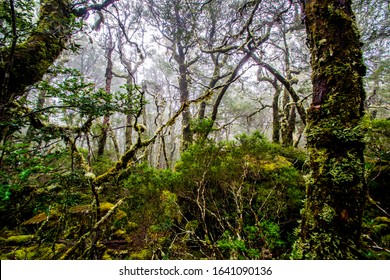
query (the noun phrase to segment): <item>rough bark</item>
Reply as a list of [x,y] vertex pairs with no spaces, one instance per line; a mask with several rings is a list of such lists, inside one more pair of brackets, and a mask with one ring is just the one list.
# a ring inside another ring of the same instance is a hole
[[133,143],[132,139],[133,129],[132,125],[133,123],[133,118],[131,114],[130,114],[126,116],[126,122],[125,139],[125,150],[127,151],[131,147]]
[[365,75],[365,67],[362,60],[362,53],[360,47],[359,36],[351,6],[351,1],[339,0],[309,0],[302,2],[303,10],[311,56],[313,95],[313,102],[307,114],[307,144],[309,152],[309,161],[311,172],[307,182],[306,197],[301,226],[300,238],[295,247],[295,258],[312,259],[349,259],[358,257],[358,253],[362,214],[366,198],[366,185],[364,180],[363,137],[362,121],[365,95],[361,77]]
[[[296,118],[296,106],[290,103],[290,99],[289,92],[285,86],[283,94],[283,104],[284,120],[282,126],[282,144],[285,146],[293,146],[293,135],[295,130]],[[286,32],[285,28],[281,28],[283,38],[284,48],[284,62],[285,74],[286,78],[292,86],[293,82],[292,75],[290,67],[290,51],[286,36]]]

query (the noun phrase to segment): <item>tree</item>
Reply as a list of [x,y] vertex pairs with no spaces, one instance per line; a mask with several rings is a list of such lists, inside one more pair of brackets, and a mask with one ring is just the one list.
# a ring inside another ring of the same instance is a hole
[[309,162],[311,173],[307,183],[306,198],[300,232],[300,237],[295,249],[296,257],[306,259],[346,259],[357,258],[363,210],[366,199],[366,184],[364,179],[363,138],[362,120],[364,113],[363,103],[365,98],[362,78],[365,74],[365,66],[363,62],[359,33],[357,29],[355,18],[351,8],[351,1],[328,0],[324,1],[311,0],[301,2],[311,56],[313,95],[312,106],[308,109],[307,120],[307,143],[309,154]]
[[18,41],[18,29],[14,1],[10,0],[11,17],[8,22],[11,27],[13,38],[10,43],[0,49],[0,56],[2,63],[0,63],[0,120],[2,123],[0,126],[0,140],[4,139],[8,133],[12,133],[12,129],[8,124],[16,115],[9,110],[19,107],[14,101],[25,94],[26,88],[41,80],[43,76],[65,48],[66,44],[77,27],[77,18],[83,17],[92,10],[102,10],[117,0],[106,0],[99,4],[90,4],[89,1],[84,1],[83,4],[74,4],[68,0],[44,0],[40,2],[40,8],[39,17],[35,27],[31,32],[23,37],[23,41]]
[[[152,16],[153,25],[158,29],[166,42],[165,46],[172,56],[178,67],[178,89],[180,96],[180,102],[182,106],[190,100],[190,67],[198,61],[198,55],[191,54],[196,42],[194,36],[196,25],[195,16],[193,12],[196,8],[187,2],[182,0],[168,1],[161,1],[157,2],[148,0],[146,3]],[[182,113],[182,137],[181,150],[185,150],[192,141],[193,136],[191,131],[190,124],[192,117],[188,107]]]
[[361,35],[362,40],[364,44],[362,48],[365,63],[367,67],[367,75],[365,79],[365,87],[367,94],[367,98],[365,104],[365,108],[372,118],[385,118],[388,114],[390,108],[389,95],[389,81],[390,77],[389,64],[390,63],[389,54],[390,22],[388,1],[357,0],[353,2],[353,6]]
[[[108,94],[112,93],[111,92],[111,87],[113,76],[113,69],[112,54],[114,50],[115,46],[113,42],[111,27],[107,24],[108,38],[104,38],[106,39],[106,44],[105,48],[107,61],[105,76],[106,79],[105,84],[105,89]],[[107,140],[108,132],[110,128],[110,116],[106,115],[103,119],[102,126],[101,131],[102,129],[101,137],[100,135],[97,154],[98,156],[102,156],[104,153]]]

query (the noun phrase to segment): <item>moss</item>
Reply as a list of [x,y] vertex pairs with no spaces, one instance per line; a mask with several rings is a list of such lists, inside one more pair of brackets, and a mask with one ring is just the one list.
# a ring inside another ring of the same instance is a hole
[[65,251],[66,247],[64,244],[54,244],[54,246],[53,247],[51,244],[42,245],[41,246],[35,245],[21,248],[13,251],[5,255],[7,259],[26,260],[44,260],[55,259],[61,252]]
[[[79,206],[74,206],[68,209],[69,213],[83,215],[87,215],[92,213],[93,209],[91,205],[77,205]],[[103,202],[101,203],[100,204],[100,210],[103,215],[107,213],[114,207],[114,204],[113,204],[109,202]],[[124,211],[120,210],[117,210],[116,214],[114,216],[114,221],[118,221],[126,217],[127,215]]]
[[386,217],[376,217],[374,220],[374,222],[379,223],[389,224],[390,226],[390,218]]
[[113,259],[109,253],[108,251],[105,251],[102,257],[103,260],[113,260]]
[[78,214],[88,214],[92,212],[92,208],[91,205],[77,205],[79,206],[75,206],[68,209],[69,213]]
[[110,260],[125,259],[128,255],[129,254],[128,250],[114,249],[107,249],[104,253],[102,257],[103,260]]
[[33,235],[20,235],[16,236],[13,236],[9,237],[5,240],[5,244],[8,245],[23,245],[34,240],[35,236]]
[[152,257],[152,252],[148,249],[143,249],[141,250],[130,254],[130,259],[135,260],[150,260]]
[[126,239],[127,235],[125,231],[123,230],[118,229],[117,231],[113,233],[113,238],[116,239]]

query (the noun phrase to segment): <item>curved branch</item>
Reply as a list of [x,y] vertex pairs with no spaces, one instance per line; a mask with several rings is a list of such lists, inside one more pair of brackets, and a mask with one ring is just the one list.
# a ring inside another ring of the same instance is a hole
[[298,95],[295,91],[290,82],[274,68],[270,65],[264,62],[257,56],[253,53],[251,53],[251,58],[260,66],[264,68],[272,74],[278,81],[282,83],[290,94],[297,107],[298,112],[302,121],[305,126],[306,124],[306,112]]

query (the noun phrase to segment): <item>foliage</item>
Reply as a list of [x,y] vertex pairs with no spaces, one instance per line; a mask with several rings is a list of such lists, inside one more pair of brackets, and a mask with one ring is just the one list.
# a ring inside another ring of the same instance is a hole
[[237,258],[254,259],[277,258],[287,254],[292,241],[292,230],[296,227],[303,196],[303,180],[297,169],[293,167],[297,155],[304,157],[302,153],[295,150],[290,153],[285,149],[266,140],[258,132],[251,136],[241,135],[234,141],[220,143],[210,142],[191,145],[182,155],[181,159],[176,165],[174,171],[153,169],[144,165],[132,168],[129,176],[124,185],[130,194],[127,211],[131,220],[137,223],[139,232],[145,235],[143,239],[149,241],[144,244],[142,249],[149,248],[149,256],[172,258]]
[[387,119],[371,120],[371,127],[366,137],[366,165],[367,179],[369,191],[369,202],[366,208],[364,219],[364,233],[363,238],[366,250],[363,253],[366,258],[389,259],[390,255],[389,251],[390,247],[389,239],[390,233],[390,225],[389,221],[390,207],[390,189],[388,183],[390,179],[390,145],[390,120]]
[[[303,177],[309,178],[306,151],[272,144],[260,133],[234,135],[259,129],[269,133],[270,110],[288,120],[293,103],[304,106],[313,90],[308,86],[308,51],[305,47],[303,24],[310,14],[300,17],[298,2],[289,1],[207,1],[203,4],[183,1],[116,1],[21,0],[17,1],[0,1],[0,237],[0,259],[287,259],[299,234],[297,227],[305,193]],[[340,35],[341,27],[350,22],[338,6],[319,1],[311,1],[326,8],[325,14],[335,19],[324,29],[320,24],[308,42],[317,52],[321,77],[331,84],[331,93],[320,97],[308,111],[312,118],[306,140],[317,145],[329,144],[331,154],[319,148],[311,161],[339,186],[327,194],[318,194],[316,198],[341,197],[345,185],[354,179],[362,157],[345,151],[361,141],[367,128],[365,163],[370,200],[363,218],[363,247],[358,250],[361,258],[388,259],[390,234],[389,211],[389,120],[379,120],[348,123],[346,128],[340,116],[350,116],[360,101],[339,94],[336,85],[344,85],[352,96],[359,81],[346,82],[349,77],[356,78],[366,70],[361,61],[346,64],[337,57],[361,57],[357,49],[334,46],[324,32]],[[388,115],[388,18],[383,0],[374,5],[368,0],[354,2],[363,31],[365,61],[369,75],[365,81],[369,98],[364,105],[374,118]],[[314,211],[321,223],[317,228],[335,224],[337,215],[348,218],[348,212],[338,211],[329,201]],[[342,250],[339,240],[324,232],[312,236],[317,245],[326,244],[325,253]],[[97,140],[108,131],[116,149],[106,145],[103,156],[96,157]],[[283,108],[271,108],[273,89],[266,86],[263,81],[271,83],[276,91],[283,92]],[[92,32],[81,33],[87,28],[82,22],[96,20]],[[189,136],[179,150],[179,129]],[[347,75],[349,67],[358,67],[359,75]],[[298,94],[291,104],[288,97],[294,88]],[[326,120],[324,116],[334,113],[339,112],[333,120]],[[334,154],[342,156],[321,165]],[[121,158],[123,138],[128,142]],[[338,38],[353,39],[351,33]],[[111,120],[102,126],[101,117]],[[15,6],[15,16],[11,15],[12,2]],[[321,104],[324,98],[329,98],[329,104]],[[174,122],[181,117],[181,128]],[[106,75],[101,64],[107,62]],[[174,169],[155,169],[165,165]],[[142,88],[135,84],[142,78]],[[296,118],[291,110],[291,120]]]
[[70,68],[60,67],[54,67],[51,71],[51,75],[57,78],[53,81],[42,81],[37,85],[37,89],[45,92],[46,98],[52,98],[55,105],[43,110],[61,109],[69,113],[69,109],[73,115],[77,112],[80,117],[98,117],[112,114],[118,112],[125,114],[135,114],[139,109],[141,105],[139,101],[140,99],[140,93],[137,87],[130,87],[124,86],[125,92],[120,92],[108,93],[102,88],[96,89],[95,84],[87,81],[78,70]]
[[[17,30],[17,41],[20,42],[26,39],[29,34],[36,28],[34,20],[34,12],[36,8],[36,1],[26,0],[20,1],[14,1],[15,17],[15,26]],[[13,40],[12,29],[13,21],[12,17],[11,8],[8,1],[1,1],[0,6],[0,22],[2,23],[0,26],[0,47],[7,45],[11,45]]]
[[[296,224],[303,195],[302,178],[297,169],[293,167],[293,162],[297,161],[296,154],[301,158],[305,156],[296,152],[290,153],[278,145],[269,143],[262,135],[256,133],[250,136],[246,135],[239,135],[236,141],[221,143],[196,144],[188,149],[182,156],[176,168],[180,175],[185,187],[180,191],[183,202],[187,209],[189,217],[199,221],[199,235],[205,235],[212,242],[226,241],[227,233],[234,242],[233,250],[227,254],[235,258],[250,258],[246,253],[236,255],[235,240],[254,245],[250,249],[253,258],[254,251],[258,250],[257,254],[258,258],[268,258],[263,250],[269,250],[268,257],[279,257],[288,246],[282,248],[274,244],[288,243],[288,236]],[[283,242],[278,238],[272,241],[264,237],[263,242],[253,242],[253,228],[257,228],[259,232],[265,232],[271,229],[270,225],[274,224],[282,233]],[[212,253],[219,257],[226,253],[219,252],[218,247]]]

